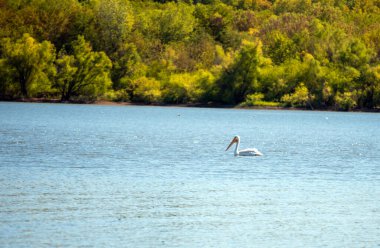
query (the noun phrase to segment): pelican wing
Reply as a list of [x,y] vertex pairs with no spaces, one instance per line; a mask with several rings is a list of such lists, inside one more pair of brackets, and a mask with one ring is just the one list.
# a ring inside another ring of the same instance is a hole
[[261,156],[263,155],[258,149],[254,148],[247,148],[249,149],[240,150],[239,152],[239,156]]

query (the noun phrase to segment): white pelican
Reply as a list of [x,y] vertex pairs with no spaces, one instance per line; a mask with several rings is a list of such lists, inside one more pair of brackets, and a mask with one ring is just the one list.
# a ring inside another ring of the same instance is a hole
[[235,136],[232,140],[228,147],[227,147],[225,151],[227,151],[235,142],[236,144],[234,152],[234,155],[237,156],[262,156],[263,154],[255,148],[250,148],[242,150],[239,150],[240,141],[240,137],[239,136]]

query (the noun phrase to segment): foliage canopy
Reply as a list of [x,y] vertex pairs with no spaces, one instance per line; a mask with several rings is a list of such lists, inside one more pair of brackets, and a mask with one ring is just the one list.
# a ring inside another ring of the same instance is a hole
[[348,110],[356,108],[380,109],[380,2],[376,0],[340,0],[330,1],[290,0],[184,0],[180,1],[160,0],[17,0],[0,0],[0,99],[13,99],[23,97],[40,97],[64,100],[95,100],[101,98],[119,101],[135,101],[149,103],[200,103],[217,102],[227,104],[286,106],[294,106],[314,109],[329,108]]

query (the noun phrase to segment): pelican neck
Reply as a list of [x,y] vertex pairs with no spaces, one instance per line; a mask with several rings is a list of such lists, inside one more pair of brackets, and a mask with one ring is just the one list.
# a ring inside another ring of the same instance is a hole
[[238,154],[238,152],[240,141],[239,139],[236,143],[234,153],[235,156],[239,155]]

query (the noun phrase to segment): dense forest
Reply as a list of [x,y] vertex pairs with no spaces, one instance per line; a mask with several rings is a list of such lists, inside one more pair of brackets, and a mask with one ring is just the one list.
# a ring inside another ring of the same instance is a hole
[[289,106],[313,109],[380,109],[380,0],[185,0],[181,1],[149,0],[0,0],[0,99],[7,100],[30,98],[57,99],[64,101],[92,101],[101,99],[114,101],[156,103],[212,103],[245,106]]

